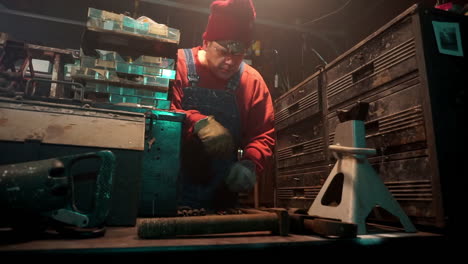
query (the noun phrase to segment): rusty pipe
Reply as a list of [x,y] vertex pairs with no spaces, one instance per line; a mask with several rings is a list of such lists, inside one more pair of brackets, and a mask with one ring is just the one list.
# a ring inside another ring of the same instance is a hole
[[279,232],[280,226],[277,214],[270,214],[251,214],[229,215],[216,215],[202,216],[180,217],[156,218],[145,218],[139,219],[137,224],[138,236],[145,239],[191,235],[199,235],[210,234],[243,232],[266,231]]

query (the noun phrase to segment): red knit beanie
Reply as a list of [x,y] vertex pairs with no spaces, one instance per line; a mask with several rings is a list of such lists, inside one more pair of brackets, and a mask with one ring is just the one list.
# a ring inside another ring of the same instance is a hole
[[243,42],[248,45],[250,44],[253,39],[253,28],[256,15],[255,9],[251,0],[217,0],[212,3],[210,7],[211,11],[206,29],[203,35],[203,39],[208,41],[221,40],[234,40]]

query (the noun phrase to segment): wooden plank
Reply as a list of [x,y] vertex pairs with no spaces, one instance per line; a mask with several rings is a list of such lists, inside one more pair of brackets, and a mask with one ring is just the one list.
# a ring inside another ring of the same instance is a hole
[[124,120],[117,118],[118,114],[107,113],[107,115],[93,116],[93,111],[89,111],[76,109],[63,109],[63,113],[57,113],[27,109],[20,106],[16,109],[10,108],[3,108],[0,103],[0,140],[22,142],[26,140],[36,140],[42,143],[55,144],[121,149],[144,150],[145,119],[143,114],[138,118],[134,120]]

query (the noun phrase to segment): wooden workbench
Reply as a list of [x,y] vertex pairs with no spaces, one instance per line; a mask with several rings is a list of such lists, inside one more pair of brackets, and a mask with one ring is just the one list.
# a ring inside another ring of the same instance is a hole
[[[289,234],[288,236],[282,236],[274,235],[269,232],[257,232],[193,236],[165,239],[140,239],[137,234],[137,227],[107,227],[105,235],[97,238],[75,239],[63,238],[57,234],[45,233],[43,237],[29,240],[20,240],[11,236],[10,231],[0,231],[0,256],[4,257],[8,256],[16,258],[23,257],[66,257],[70,256],[94,258],[98,257],[135,258],[139,256],[158,256],[195,259],[219,256],[228,259],[234,259],[249,256],[265,256],[269,255],[281,257],[292,256],[296,257],[303,256],[325,256],[331,259],[344,256],[340,253],[351,251],[355,253],[370,251],[391,253],[386,256],[391,258],[395,254],[411,253],[419,259],[441,251],[448,243],[448,238],[441,234],[424,232],[408,233],[392,228],[384,229],[365,235],[360,235],[355,238],[345,239],[336,239],[310,235]],[[422,247],[426,249],[422,251],[416,249]]]

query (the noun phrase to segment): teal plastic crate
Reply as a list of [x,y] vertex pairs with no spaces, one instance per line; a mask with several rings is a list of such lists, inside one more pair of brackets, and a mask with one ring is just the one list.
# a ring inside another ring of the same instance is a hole
[[80,68],[102,69],[119,72],[120,73],[140,75],[149,75],[158,77],[162,77],[170,79],[175,79],[176,74],[175,70],[161,68],[154,66],[148,66],[140,65],[133,63],[128,63],[123,61],[111,60],[104,60],[88,56],[81,56],[80,61],[81,59]]
[[116,33],[139,35],[153,38],[158,41],[174,43],[179,44],[180,38],[180,30],[173,28],[171,28],[163,24],[140,21],[127,16],[93,8],[89,8],[88,11],[87,28],[97,28],[97,29],[113,31]]
[[116,94],[110,94],[109,97],[109,102],[113,104],[126,103],[139,104],[139,105],[156,107],[154,108],[164,110],[169,110],[170,108],[170,101],[151,98],[144,98],[136,96],[127,96]]
[[[91,58],[97,59],[105,61],[118,62],[123,62],[128,63],[134,65],[138,65],[157,68],[162,69],[166,69],[175,70],[175,60],[171,58],[159,57],[144,55],[134,58],[128,56],[124,56],[114,51],[109,51],[105,50],[95,49],[97,56],[95,57],[88,56]],[[81,49],[80,57],[87,57]]]
[[104,93],[108,93],[117,94],[125,96],[136,96],[144,98],[156,99],[163,100],[168,100],[168,92],[157,92],[149,90],[135,88],[129,87],[124,87],[106,84],[104,83],[88,82],[86,85],[86,90],[89,91]]
[[104,82],[110,84],[121,86],[130,86],[156,90],[160,92],[167,92],[169,86],[170,80],[169,78],[147,75],[123,74],[113,70],[91,68],[87,68],[72,66],[71,69],[71,78],[77,81],[93,82],[98,81]]

